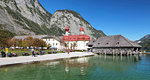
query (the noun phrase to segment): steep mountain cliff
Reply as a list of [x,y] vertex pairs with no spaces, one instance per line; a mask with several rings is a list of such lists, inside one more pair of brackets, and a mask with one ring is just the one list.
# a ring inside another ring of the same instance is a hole
[[143,50],[150,51],[150,34],[145,36],[139,40],[135,41],[138,43],[142,46]]
[[150,39],[150,34],[147,35],[143,37],[139,40],[135,41],[139,43],[144,43],[144,41]]
[[3,28],[19,35],[30,34],[48,34],[48,30],[50,26],[49,20],[50,21],[51,14],[46,11],[38,2],[37,0],[1,0],[0,3],[0,24],[2,28],[3,26]]
[[58,10],[52,15],[50,23],[51,27],[58,27],[62,29],[63,30],[64,30],[66,26],[70,27],[70,33],[74,35],[76,34],[77,35],[80,33],[79,30],[82,26],[83,27],[85,32],[85,34],[92,36],[93,38],[97,37],[96,38],[100,36],[104,36],[105,34],[101,31],[99,31],[93,28],[86,20],[82,18],[80,14],[74,11],[70,10]]
[[85,29],[85,34],[89,35],[94,38],[96,38],[100,36],[104,36],[105,34],[101,31],[95,29],[85,20],[77,13],[71,10],[59,10],[57,11],[52,15],[44,9],[38,1],[39,0],[1,0],[0,3],[0,29],[2,30],[6,30],[16,35],[31,35],[40,34],[59,35],[64,35],[65,31],[64,30],[66,26],[68,26],[70,27],[70,31],[73,35],[78,34],[79,34],[79,30],[81,26],[82,27]]

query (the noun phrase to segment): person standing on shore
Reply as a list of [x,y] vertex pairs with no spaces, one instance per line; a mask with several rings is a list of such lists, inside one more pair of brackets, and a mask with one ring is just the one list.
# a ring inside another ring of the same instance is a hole
[[2,49],[1,53],[1,57],[6,57],[6,54]]
[[3,49],[1,52],[1,57],[3,57]]
[[67,49],[68,55],[70,51]]
[[35,51],[33,49],[32,54],[32,56],[36,57],[35,56]]
[[39,51],[40,55],[42,55],[42,51],[41,50]]

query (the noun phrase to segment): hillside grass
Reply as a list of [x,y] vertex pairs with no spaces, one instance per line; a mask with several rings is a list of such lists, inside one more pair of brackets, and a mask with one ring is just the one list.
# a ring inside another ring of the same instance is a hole
[[65,34],[65,30],[61,30],[60,28],[55,25],[52,25],[52,26],[49,31],[50,33],[51,31],[50,35],[54,35],[53,34],[56,36],[63,36],[61,35]]
[[0,39],[5,38],[10,38],[14,37],[15,34],[14,34],[7,30],[0,30]]
[[106,36],[101,30],[96,30],[96,29],[92,27],[87,27],[94,33],[92,35],[96,38],[98,39],[99,37]]

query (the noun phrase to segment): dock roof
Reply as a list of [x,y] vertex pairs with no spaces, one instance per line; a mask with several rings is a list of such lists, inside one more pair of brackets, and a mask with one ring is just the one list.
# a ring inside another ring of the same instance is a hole
[[95,45],[93,44],[97,41],[95,40],[90,40],[88,44],[89,45]]
[[93,46],[94,47],[142,47],[140,45],[135,42],[134,42],[130,40],[129,40],[121,35],[115,35],[111,36],[107,36],[98,38],[98,41],[97,39]]

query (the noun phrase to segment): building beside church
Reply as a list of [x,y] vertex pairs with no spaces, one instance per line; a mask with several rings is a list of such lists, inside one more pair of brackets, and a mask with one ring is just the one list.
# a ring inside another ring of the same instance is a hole
[[[15,36],[14,38],[21,40],[23,40],[28,37],[36,38],[41,39],[44,41],[45,41],[45,42],[47,45],[52,47],[53,48],[58,49],[56,50],[61,50],[63,48],[62,41],[62,36],[57,36],[43,35],[30,35],[26,36]],[[17,47],[16,45],[15,47]]]
[[51,48],[56,48],[58,50],[62,50],[63,48],[62,36],[44,36],[46,37],[42,37],[42,40],[46,42],[46,44],[51,46]]
[[84,34],[84,29],[82,26],[80,29],[80,34],[78,35],[69,35],[69,27],[66,27],[65,30],[66,31],[65,36],[62,37],[62,41],[64,42],[64,47],[67,49],[81,50],[87,50],[88,46],[87,44],[88,44],[90,40],[90,36]]
[[90,40],[90,36],[84,34],[84,28],[82,27],[81,26],[79,35],[70,35],[69,31],[69,27],[66,27],[65,30],[66,32],[64,36],[57,36],[43,35],[35,35],[21,36],[17,36],[13,37],[16,38],[20,40],[23,40],[28,37],[38,38],[41,39],[46,42],[46,44],[51,46],[52,47],[57,49],[58,50],[66,49],[81,50],[87,50],[88,46],[87,44],[88,44]]
[[125,54],[130,54],[137,53],[141,52],[141,46],[139,45],[135,42],[131,41],[120,35],[116,35],[112,36],[109,36],[101,37],[96,40],[91,40],[88,44],[89,48],[90,47],[89,49],[95,53],[104,54],[122,54],[120,55]]

